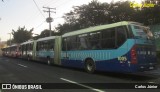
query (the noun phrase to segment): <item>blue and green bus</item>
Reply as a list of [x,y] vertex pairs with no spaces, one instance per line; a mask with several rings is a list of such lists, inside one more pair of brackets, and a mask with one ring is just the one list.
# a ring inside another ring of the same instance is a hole
[[127,21],[121,21],[123,22],[119,22],[110,24],[96,26],[83,29],[70,32],[64,34],[60,36],[52,36],[38,39],[33,41],[32,50],[32,59],[35,60],[39,61],[43,61],[49,64],[54,64],[62,66],[72,67],[85,69],[88,73],[93,73],[95,70],[100,71],[120,72],[127,73],[134,73],[136,72],[152,70],[156,68],[156,62],[157,64],[156,55],[156,49],[153,36],[151,32],[148,27],[145,26],[140,23]]
[[31,60],[33,58],[34,54],[33,50],[34,40],[29,40],[20,44],[18,52],[20,53],[19,58],[21,58]]
[[35,47],[35,54],[34,58],[33,56],[34,60],[43,62],[47,62],[50,66],[51,62],[53,65],[54,61],[53,63],[54,59],[54,47],[55,43],[54,45],[55,41],[55,36],[51,36],[49,37],[41,38],[35,41],[35,46],[33,46],[33,49]]
[[91,73],[95,71],[96,70],[104,71],[121,72],[136,72],[150,70],[154,69],[156,65],[156,51],[153,36],[151,32],[150,33],[149,28],[148,28],[139,23],[123,21],[121,22],[111,24],[103,25],[92,27],[85,29],[80,30],[67,33],[63,35],[62,36],[62,42],[61,61],[61,65],[66,66],[82,68],[85,68],[87,72]]

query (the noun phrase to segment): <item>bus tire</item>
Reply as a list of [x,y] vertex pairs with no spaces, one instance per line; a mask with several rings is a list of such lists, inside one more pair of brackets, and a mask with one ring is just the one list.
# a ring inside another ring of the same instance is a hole
[[28,54],[27,59],[29,62],[30,60],[30,56]]
[[51,65],[51,61],[50,57],[47,57],[47,64],[50,65]]
[[93,60],[91,59],[87,59],[85,63],[85,70],[89,73],[94,73],[95,69],[95,64]]

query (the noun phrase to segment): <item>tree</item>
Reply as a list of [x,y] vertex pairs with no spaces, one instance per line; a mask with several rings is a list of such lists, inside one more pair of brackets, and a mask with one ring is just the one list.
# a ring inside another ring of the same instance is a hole
[[96,0],[93,0],[92,2],[87,5],[77,6],[73,7],[74,10],[66,14],[65,14],[64,18],[66,22],[65,25],[66,26],[67,24],[73,26],[70,29],[72,30],[85,28],[88,27],[98,25],[109,23],[109,18],[111,18],[107,15],[109,15],[109,10],[108,10],[110,6],[108,3],[101,3]]
[[132,8],[131,9],[130,4],[127,0],[126,2],[121,2],[111,3],[109,10],[110,11],[109,15],[110,19],[110,23],[122,21],[133,21],[134,20],[135,12],[134,8]]
[[[50,30],[46,29],[44,30],[43,30],[39,36],[39,38],[41,38],[50,36]],[[53,31],[51,31],[51,35],[53,35]]]
[[63,24],[59,24],[57,28],[56,29],[62,33],[64,33],[77,30],[80,29],[86,28],[92,26],[107,24],[122,21],[133,21],[142,23],[146,25],[148,25],[160,23],[160,13],[157,12],[160,12],[160,5],[156,4],[155,7],[150,8],[152,7],[134,8],[130,7],[130,2],[128,1],[112,3],[111,4],[105,3],[101,3],[96,0],[94,0],[89,3],[90,4],[85,4],[81,6],[77,6],[73,7],[73,10],[68,13],[67,13],[62,17],[65,19],[65,23]]
[[56,27],[56,31],[57,29],[59,33],[58,32],[59,36],[61,34],[63,34],[67,32],[73,31],[79,29],[80,29],[80,24],[77,23],[73,24],[66,23],[62,24],[63,25],[59,24],[58,27]]
[[[63,17],[65,19],[65,23],[61,25],[60,23],[56,29],[62,34],[67,32],[76,30],[92,26],[96,26],[95,25],[107,23],[109,21],[105,21],[107,20],[106,12],[107,14],[108,12],[106,9],[106,8],[108,5],[109,4],[102,4],[96,1],[92,1],[89,5],[76,6],[72,8],[75,10],[68,12],[70,13],[66,13]],[[107,6],[105,7],[103,6]]]
[[11,39],[7,40],[7,45],[9,46],[13,44],[14,43],[15,43],[14,39],[9,40]]
[[160,23],[160,14],[157,12],[160,12],[160,6],[159,5],[155,5],[155,7],[151,8],[145,8],[147,7],[143,8],[141,9],[143,10],[139,10],[136,14],[138,15],[135,17],[135,21],[143,23],[146,25],[151,25]]
[[12,29],[12,34],[14,39],[13,40],[17,43],[21,43],[26,41],[32,38],[32,34],[33,28],[28,31],[25,27],[21,28],[19,27],[17,31],[16,31]]
[[77,6],[73,7],[73,10],[68,13],[67,13],[63,16],[65,20],[65,23],[62,25],[58,25],[58,27],[56,29],[63,33],[76,30],[85,28],[93,26],[106,24],[120,21],[127,20],[133,20],[134,16],[133,17],[134,13],[135,13],[133,8],[130,8],[129,3],[130,2],[126,2],[118,3],[120,2],[108,4],[109,3],[101,3],[96,0],[92,0],[88,5],[85,4],[81,6]]

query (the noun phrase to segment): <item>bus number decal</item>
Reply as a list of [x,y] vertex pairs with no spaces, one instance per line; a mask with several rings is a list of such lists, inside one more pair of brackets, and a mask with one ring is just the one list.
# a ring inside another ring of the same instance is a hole
[[127,61],[127,57],[125,56],[120,56],[122,57],[118,57],[118,61],[120,61],[120,63],[125,63],[123,62]]

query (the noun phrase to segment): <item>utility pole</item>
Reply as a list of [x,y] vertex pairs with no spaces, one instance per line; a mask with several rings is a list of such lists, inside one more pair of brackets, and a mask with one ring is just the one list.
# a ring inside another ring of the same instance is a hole
[[8,33],[10,36],[10,41],[9,45],[11,46],[11,37],[12,33]]
[[48,9],[48,11],[44,10],[44,12],[48,12],[49,13],[49,17],[47,19],[46,17],[46,22],[49,23],[50,37],[51,35],[51,22],[53,22],[53,18],[51,18],[51,12],[56,13],[55,11],[51,11],[51,9],[57,10],[55,9],[57,8],[44,7],[42,8]]

